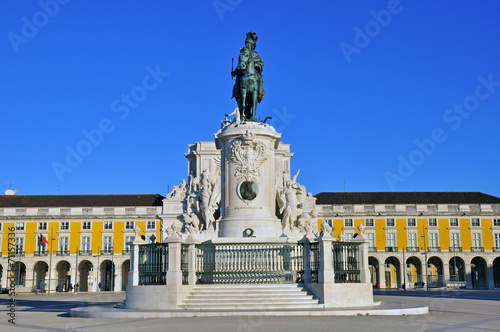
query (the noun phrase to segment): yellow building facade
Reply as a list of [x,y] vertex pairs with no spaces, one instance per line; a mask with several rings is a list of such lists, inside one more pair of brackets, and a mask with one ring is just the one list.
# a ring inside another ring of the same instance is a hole
[[128,244],[137,233],[147,242],[158,242],[161,238],[161,220],[157,217],[161,213],[163,196],[153,195],[126,195],[4,196],[0,196],[0,244],[2,255],[0,266],[0,287],[9,287],[12,281],[19,292],[69,291],[77,286],[79,291],[123,291],[128,283],[128,273],[130,269],[130,253]]
[[388,288],[454,287],[500,289],[500,198],[477,192],[380,192],[378,193],[323,193],[316,195],[318,214],[318,229],[326,221],[332,226],[335,237],[347,241],[359,233],[358,226],[363,225],[365,233],[370,240],[369,259],[373,287]]

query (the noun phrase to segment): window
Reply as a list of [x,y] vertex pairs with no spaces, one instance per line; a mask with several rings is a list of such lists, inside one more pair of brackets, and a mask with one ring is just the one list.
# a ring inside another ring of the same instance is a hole
[[455,249],[460,247],[459,234],[460,233],[451,233],[450,236],[450,243],[452,248],[456,248]]
[[16,237],[14,242],[15,244],[15,254],[18,255],[22,255],[24,250],[24,238],[18,237]]
[[83,230],[90,230],[91,228],[91,222],[89,221],[84,221],[82,227]]
[[69,230],[69,222],[61,222],[60,225],[60,229],[63,230]]
[[373,227],[374,225],[374,219],[370,218],[366,218],[368,219],[365,219],[365,225],[368,227]]
[[16,222],[16,230],[21,230],[22,232],[25,228],[25,226],[24,222]]
[[2,223],[0,221],[0,232],[2,229]]
[[59,242],[60,242],[59,251],[62,253],[67,253],[69,249],[69,237],[65,236],[64,237],[60,237]]
[[38,230],[47,230],[47,222],[39,222],[38,226]]
[[345,236],[345,241],[352,241],[353,239],[353,234],[351,233],[346,233]]
[[107,230],[113,229],[113,222],[111,221],[105,221],[104,224],[104,229],[109,229]]
[[124,228],[129,229],[133,229],[134,227],[134,221],[126,221],[126,227]]
[[105,236],[104,239],[104,244],[103,253],[111,253],[112,251],[112,237],[110,236]]
[[82,239],[82,252],[86,253],[90,253],[91,252],[90,243],[90,236],[83,236]]
[[437,226],[437,219],[435,218],[429,218],[429,226],[433,226],[433,227]]
[[493,221],[493,225],[496,226],[500,226],[500,219],[494,219]]
[[439,247],[438,242],[438,234],[436,233],[429,233],[429,248],[437,248]]
[[479,227],[480,225],[480,219],[478,218],[472,218],[471,223],[471,225],[475,227]]
[[417,242],[417,234],[415,233],[408,233],[408,243],[407,247],[412,248],[416,248],[418,247]]
[[495,235],[494,233],[494,247],[498,249],[499,247],[500,249],[500,233],[496,233]]
[[345,219],[344,222],[344,227],[353,227],[353,219]]
[[481,242],[481,234],[479,233],[473,233],[472,236],[472,242],[473,248],[478,249],[482,247]]
[[409,218],[407,221],[407,226],[411,227],[415,227],[416,226],[416,222],[415,218]]
[[147,224],[147,229],[155,229],[155,221],[148,221]]
[[458,227],[459,225],[458,218],[450,218],[449,223],[450,227]]
[[367,238],[370,240],[369,247],[370,248],[375,248],[375,234],[373,233],[366,233]]
[[394,218],[387,218],[386,221],[386,225],[389,227],[394,227],[395,225]]
[[134,236],[126,236],[125,239],[126,249],[124,250],[128,253],[130,252],[130,248],[131,249],[129,244],[126,243],[133,242],[134,240]]
[[387,247],[395,247],[395,233],[388,233],[387,236]]

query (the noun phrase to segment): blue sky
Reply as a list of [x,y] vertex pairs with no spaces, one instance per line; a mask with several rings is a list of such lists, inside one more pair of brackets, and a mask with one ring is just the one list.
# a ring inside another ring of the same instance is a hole
[[300,168],[299,180],[311,192],[340,191],[348,191],[479,191],[500,197],[500,26],[498,1],[347,1],[250,1],[246,0],[168,1],[93,1],[44,0],[39,1],[1,1],[0,68],[2,75],[0,86],[1,187],[8,188],[8,182],[22,194],[110,194],[165,193],[187,176],[187,144],[211,140],[225,114],[233,110],[237,103],[232,99],[231,58],[236,59],[248,31],[255,30],[259,37],[256,49],[265,63],[263,75],[266,94],[257,111],[260,117],[272,116],[275,128],[282,133],[282,141],[291,144],[293,174]]

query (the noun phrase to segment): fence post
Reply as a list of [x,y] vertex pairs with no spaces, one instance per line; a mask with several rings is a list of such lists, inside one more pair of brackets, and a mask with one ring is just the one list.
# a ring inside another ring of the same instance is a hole
[[188,255],[188,273],[189,271],[188,280],[188,284],[192,286],[196,284],[197,279],[196,272],[196,246],[199,242],[193,236],[189,236],[186,241],[187,244],[189,244]]
[[318,238],[319,244],[320,267],[318,273],[318,283],[323,284],[335,283],[333,260],[332,245],[334,238],[327,233],[323,232],[321,236]]
[[168,260],[167,281],[167,285],[178,286],[182,286],[182,281],[181,258],[181,246],[185,241],[174,231],[167,239],[164,243],[168,243]]
[[309,284],[312,282],[311,267],[311,246],[310,241],[307,237],[303,237],[298,243],[303,245],[303,273],[302,280],[304,284]]
[[131,282],[131,286],[138,286],[139,282],[139,267],[138,269],[139,261],[139,245],[147,243],[141,239],[138,235],[140,230],[137,226],[134,228],[135,236],[133,241],[125,244],[130,245],[131,251],[131,259],[130,270],[128,274],[128,278]]
[[[360,280],[361,283],[371,283],[370,276],[369,263],[368,256],[368,252],[370,240],[362,233],[361,233],[354,239],[350,241],[354,242],[358,242],[359,244],[358,248],[359,252],[359,258]],[[403,261],[403,270],[404,272],[406,264]]]

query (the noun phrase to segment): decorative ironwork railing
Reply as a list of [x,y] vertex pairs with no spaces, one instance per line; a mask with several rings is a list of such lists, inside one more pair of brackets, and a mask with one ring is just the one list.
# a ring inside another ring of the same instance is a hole
[[189,245],[187,244],[182,244],[181,249],[181,262],[182,280],[182,284],[186,286],[189,282],[188,281],[189,272],[188,267],[189,267],[188,262],[188,257]]
[[139,268],[139,285],[166,285],[166,274],[168,267],[168,244],[160,243],[139,245],[138,270]]
[[318,274],[320,267],[320,248],[318,243],[311,243],[310,252],[310,261],[311,275],[311,279],[312,283],[318,283]]
[[335,276],[335,283],[357,283],[361,282],[360,278],[359,255],[359,243],[345,242],[332,242],[333,260],[333,264]]
[[200,244],[196,245],[196,267],[197,283],[204,284],[213,284],[217,283],[228,284],[233,283],[237,284],[258,283],[301,283],[304,269],[303,264],[303,244],[277,243],[252,243],[244,244],[229,243],[227,244]]

